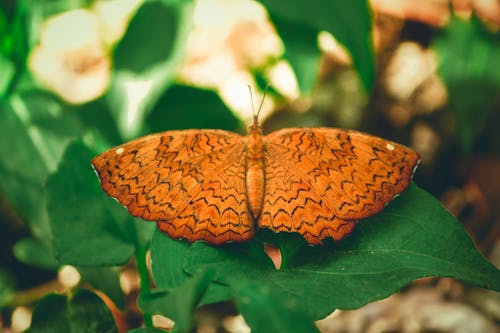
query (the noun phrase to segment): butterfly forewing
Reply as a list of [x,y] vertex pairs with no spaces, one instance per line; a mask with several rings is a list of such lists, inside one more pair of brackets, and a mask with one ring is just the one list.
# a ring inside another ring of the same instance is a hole
[[[129,210],[132,215],[148,220],[158,221],[160,228],[173,237],[186,238],[192,241],[198,239],[209,239],[213,243],[224,241],[249,239],[253,233],[253,227],[249,216],[245,193],[244,166],[242,137],[234,133],[218,130],[186,130],[165,132],[144,137],[106,151],[92,160],[105,192],[116,199]],[[211,205],[204,204],[208,197]],[[230,212],[225,210],[230,206]]]

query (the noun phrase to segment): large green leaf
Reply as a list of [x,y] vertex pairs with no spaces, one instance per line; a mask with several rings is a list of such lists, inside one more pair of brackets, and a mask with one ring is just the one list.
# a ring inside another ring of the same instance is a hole
[[154,314],[162,314],[174,320],[175,324],[174,331],[179,332],[191,332],[193,313],[213,278],[214,274],[214,270],[210,269],[209,270],[201,271],[194,276],[185,280],[180,286],[173,290],[168,292],[158,292],[150,294],[143,294],[139,300],[139,305],[145,313]]
[[[12,95],[7,99],[0,101],[0,168],[0,190],[16,212],[29,227],[34,238],[22,241],[15,247],[16,258],[26,263],[45,268],[55,268],[50,239],[51,237],[50,227],[46,210],[46,200],[44,190],[45,181],[48,174],[56,169],[57,164],[70,140],[82,133],[83,127],[77,118],[62,108],[61,104],[50,95],[36,90],[27,90]],[[34,250],[37,255],[32,257]]]
[[154,280],[157,287],[164,290],[171,290],[181,285],[190,276],[183,271],[184,258],[186,257],[189,246],[188,242],[172,240],[158,230],[156,230],[151,241],[151,263]]
[[72,333],[81,332],[108,333],[117,332],[112,314],[101,299],[90,291],[81,290],[77,291],[69,300],[66,296],[51,294],[47,296],[38,303],[34,311],[30,329],[26,332],[33,333],[42,333],[63,332]]
[[[392,202],[382,213],[359,223],[353,234],[341,242],[326,242],[324,246],[295,248],[301,242],[295,239],[290,247],[281,246],[282,250],[293,249],[291,254],[283,253],[287,260],[287,265],[278,272],[263,251],[263,242],[255,240],[242,244],[230,244],[218,247],[213,247],[201,242],[196,242],[177,255],[184,255],[183,271],[194,275],[198,270],[213,267],[217,270],[215,280],[230,289],[232,280],[252,280],[268,286],[278,294],[299,297],[306,313],[317,320],[337,308],[346,309],[357,308],[369,302],[386,297],[415,279],[430,276],[443,276],[455,278],[485,288],[500,290],[500,272],[482,257],[459,222],[442,207],[438,201],[412,183],[408,190]],[[152,242],[152,251],[159,248],[157,242],[166,240],[156,236]],[[161,275],[156,274],[160,267],[154,271],[157,283],[161,283]],[[156,258],[169,253],[156,253]],[[207,296],[212,292],[209,288]]]
[[300,87],[310,89],[310,79],[305,75],[306,69],[302,66],[310,63],[310,71],[316,73],[318,64],[314,65],[312,61],[317,55],[316,39],[308,41],[305,31],[314,31],[318,33],[323,30],[332,33],[339,42],[344,45],[351,54],[354,64],[360,75],[362,83],[367,90],[371,89],[374,81],[375,71],[371,31],[371,21],[369,5],[366,0],[345,1],[339,0],[291,1],[269,0],[260,0],[268,9],[272,19],[276,24],[286,48],[286,55],[292,64],[301,66],[297,71]]
[[112,199],[106,196],[100,187],[98,180],[91,166],[90,161],[96,154],[80,142],[75,142],[69,146],[65,153],[57,171],[48,178],[47,185],[47,208],[50,218],[53,246],[55,255],[61,263],[83,266],[119,265],[125,263],[133,255],[137,242],[136,225],[134,220],[125,209]]
[[154,106],[159,98],[171,83],[183,58],[184,50],[190,25],[193,5],[191,1],[176,2],[158,1],[146,1],[138,10],[130,23],[126,33],[115,50],[114,59],[116,68],[108,96],[110,109],[117,122],[117,126],[122,136],[127,139],[137,136],[143,131],[144,119]]
[[312,320],[304,313],[299,300],[289,295],[277,294],[267,285],[263,285],[255,281],[248,281],[236,279],[231,284],[235,291],[235,299],[238,307],[247,322],[253,331],[261,333],[277,333],[300,332],[319,332]]
[[[161,290],[171,290],[179,286],[191,276],[184,271],[184,262],[190,246],[187,242],[183,241],[173,240],[161,232],[157,229],[153,236],[151,243],[151,256],[153,277],[157,288]],[[214,303],[230,299],[234,293],[225,285],[215,282],[209,285],[209,290],[203,297],[199,304],[207,304]]]
[[44,181],[48,174],[55,170],[65,148],[71,139],[79,135],[82,131],[81,125],[77,119],[70,114],[64,112],[60,104],[49,95],[38,91],[28,91],[12,96],[7,100],[0,102],[0,156],[5,157],[0,160],[0,190],[5,193],[9,201],[20,216],[29,226],[36,237],[43,240],[48,240],[50,233],[46,215],[43,188]]

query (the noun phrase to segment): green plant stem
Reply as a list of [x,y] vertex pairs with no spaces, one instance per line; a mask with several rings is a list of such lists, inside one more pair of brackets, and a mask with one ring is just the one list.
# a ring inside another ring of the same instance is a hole
[[[136,255],[137,267],[140,279],[140,294],[146,294],[150,292],[150,281],[149,272],[146,261],[147,247],[138,246],[138,251],[137,249]],[[147,327],[152,327],[153,325],[152,320],[152,316],[148,314],[144,314],[144,322]]]
[[56,278],[48,282],[34,287],[27,290],[19,291],[15,292],[4,305],[5,308],[14,308],[18,306],[24,306],[36,303],[38,301],[49,293],[54,292],[62,293],[65,289],[65,288]]

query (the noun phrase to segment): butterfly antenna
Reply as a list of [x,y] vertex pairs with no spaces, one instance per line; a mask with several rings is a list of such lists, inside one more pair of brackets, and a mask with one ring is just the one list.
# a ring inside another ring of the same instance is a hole
[[247,86],[249,90],[249,93],[251,101],[252,108],[253,120],[254,124],[256,124],[258,119],[258,112],[256,115],[255,108],[253,94],[253,92],[251,86],[248,84]]
[[255,117],[258,119],[259,114],[262,109],[263,104],[267,94],[269,86],[269,82],[267,85],[266,83],[266,86],[264,90],[263,96],[260,103],[257,113]]
[[251,100],[253,117],[253,125],[257,125],[258,123],[258,118],[260,113],[262,109],[263,104],[266,97],[269,86],[269,84],[267,84],[262,97],[262,98],[256,113],[255,108],[254,102],[253,93],[252,89],[250,85],[247,85],[249,92]]

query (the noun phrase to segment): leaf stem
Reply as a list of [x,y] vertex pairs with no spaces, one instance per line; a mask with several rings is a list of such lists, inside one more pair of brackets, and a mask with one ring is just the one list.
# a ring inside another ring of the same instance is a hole
[[[150,278],[146,260],[147,251],[148,247],[146,246],[138,246],[136,254],[137,267],[140,280],[140,294],[148,294],[150,291]],[[152,316],[144,313],[144,322],[147,327],[153,327]]]

